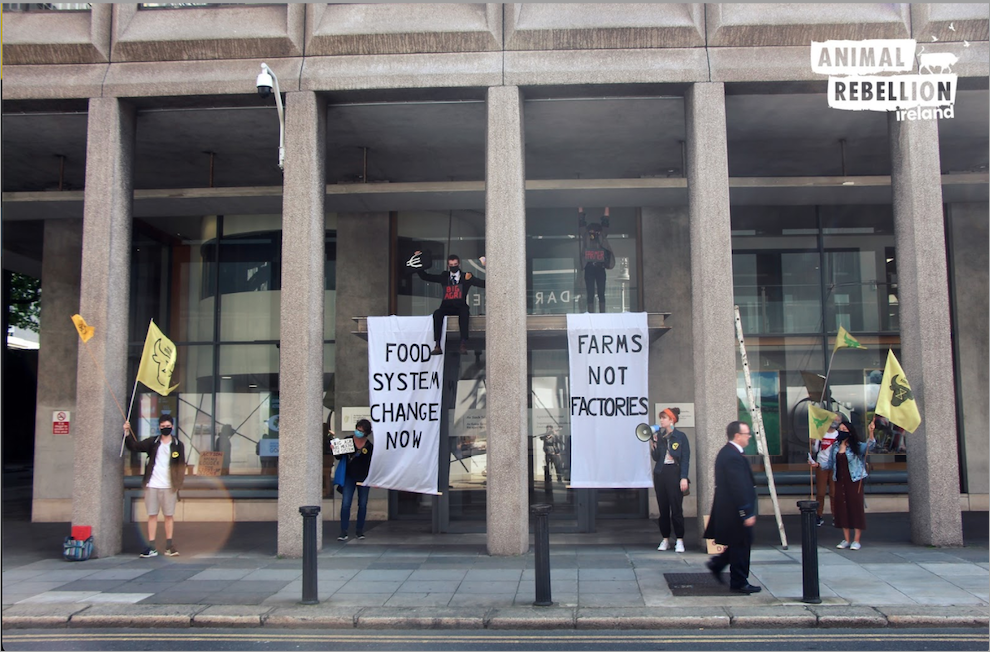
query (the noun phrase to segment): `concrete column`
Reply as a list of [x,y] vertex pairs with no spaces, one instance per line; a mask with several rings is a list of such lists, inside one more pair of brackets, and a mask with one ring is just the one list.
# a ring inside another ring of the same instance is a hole
[[86,345],[79,343],[75,418],[72,426],[75,458],[72,523],[93,526],[96,556],[104,558],[121,552],[123,485],[123,462],[120,456],[123,416],[130,389],[127,385],[127,352],[134,151],[136,121],[134,107],[116,98],[94,98],[89,101],[79,312],[96,331]]
[[698,525],[699,534],[704,531],[703,516],[709,513],[714,490],[713,464],[717,453],[726,442],[725,426],[737,418],[736,379],[736,341],[734,333],[732,254],[729,202],[725,97],[723,83],[696,83],[687,91],[685,98],[687,172],[691,249],[692,313],[694,337],[692,344],[696,425],[696,449]]
[[486,243],[487,251],[486,284],[487,316],[487,391],[488,463],[487,528],[489,553],[493,555],[518,555],[529,550],[529,510],[526,471],[528,462],[526,289],[524,272],[526,265],[524,139],[521,95],[518,87],[494,87],[488,89],[486,151]]
[[347,308],[336,310],[335,338],[336,342],[335,381],[336,428],[340,429],[342,407],[364,407],[369,405],[368,339],[353,334],[357,324],[352,318],[362,316],[379,316],[388,314],[390,288],[389,265],[386,259],[390,244],[389,213],[342,213],[337,215],[337,244],[336,295],[337,305]]
[[[283,186],[282,277],[281,293],[279,386],[280,414],[278,525],[278,554],[288,557],[301,557],[303,548],[301,506],[322,504],[323,359],[324,319],[325,220],[324,213],[325,187],[326,109],[324,101],[311,91],[289,92],[286,97],[286,156]],[[322,546],[322,514],[318,517],[317,550]]]
[[917,545],[959,546],[963,543],[959,499],[960,495],[950,313],[937,122],[925,120],[898,122],[892,113],[888,118],[900,314],[901,352],[899,359],[909,380],[923,420],[918,430],[908,437],[908,474],[912,540]]
[[[83,223],[78,220],[46,220],[44,227],[41,304],[35,436],[34,482],[32,502],[32,522],[62,522],[71,520],[72,510],[74,452],[73,437],[78,426],[76,410],[76,358],[81,342],[70,319],[79,309]],[[74,418],[69,435],[52,435],[52,412],[67,409]]]
[[963,455],[966,482],[962,489],[970,495],[970,509],[981,509],[977,496],[981,496],[983,508],[987,505],[987,495],[990,491],[990,453],[986,444],[986,432],[990,417],[985,388],[990,386],[990,376],[987,361],[990,357],[990,333],[988,297],[990,293],[988,247],[990,240],[987,217],[990,207],[987,202],[951,204],[949,208],[953,286],[954,325],[957,395],[960,402],[958,413],[962,419],[960,431],[964,434]]
[[[644,208],[642,212],[642,250],[651,254],[643,257],[643,279],[651,279],[643,285],[645,312],[670,312],[665,324],[672,329],[650,344],[650,377],[649,381],[651,402],[649,422],[653,419],[653,404],[690,403],[695,401],[693,380],[694,364],[692,349],[694,337],[692,308],[690,223],[688,206]],[[692,460],[689,474],[692,484],[696,484],[701,476],[711,474],[711,468],[697,466],[697,429],[679,423],[677,427],[685,433],[691,446]],[[693,491],[684,500],[684,514],[696,514],[697,493]],[[650,490],[650,516],[654,519],[659,512],[654,491]]]

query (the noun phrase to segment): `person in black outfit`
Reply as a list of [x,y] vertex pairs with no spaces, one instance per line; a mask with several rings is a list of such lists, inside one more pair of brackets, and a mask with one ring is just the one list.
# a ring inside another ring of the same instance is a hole
[[715,491],[709,521],[703,537],[729,547],[720,554],[711,558],[707,563],[708,568],[718,582],[725,584],[721,573],[727,565],[730,569],[730,589],[735,592],[747,594],[760,592],[762,587],[751,585],[748,580],[750,564],[750,556],[757,510],[757,498],[754,479],[750,465],[743,452],[751,437],[750,426],[736,420],[727,425],[726,434],[728,442],[718,453],[715,463]]
[[358,494],[358,507],[356,525],[356,534],[358,539],[365,539],[364,531],[370,487],[357,484],[365,481],[369,472],[374,446],[368,439],[372,432],[371,421],[362,418],[355,424],[354,439],[355,452],[334,456],[338,460],[346,458],[344,465],[340,519],[341,532],[337,540],[343,542],[348,540],[351,508],[354,494]]
[[681,411],[676,406],[663,409],[659,417],[660,433],[655,433],[650,441],[652,459],[655,463],[653,479],[659,510],[658,524],[663,539],[657,549],[664,552],[670,548],[671,526],[676,539],[674,548],[677,553],[685,553],[684,536],[683,498],[689,487],[689,478],[690,447],[686,435],[675,427]]
[[605,295],[606,269],[612,269],[616,261],[610,245],[607,240],[607,232],[610,226],[609,207],[605,207],[604,214],[599,223],[587,223],[583,208],[579,207],[579,220],[580,256],[579,265],[584,271],[584,275],[586,287],[586,312],[594,312],[595,303],[594,299],[597,287],[598,305],[600,314],[605,312]]
[[[430,274],[422,269],[421,251],[416,251],[406,264],[407,268],[416,269],[419,277],[425,281],[438,283],[444,286],[444,297],[439,307],[433,312],[435,348],[431,352],[436,355],[442,354],[441,343],[442,337],[443,317],[457,314],[460,333],[460,353],[467,353],[469,310],[466,299],[469,291],[472,287],[485,287],[485,281],[461,270],[459,256],[452,254],[447,258],[448,270],[439,274]],[[485,258],[481,257],[481,263],[485,265]]]

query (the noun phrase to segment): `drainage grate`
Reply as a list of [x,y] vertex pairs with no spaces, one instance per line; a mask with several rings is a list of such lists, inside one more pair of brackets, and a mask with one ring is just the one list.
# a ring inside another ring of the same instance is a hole
[[[701,573],[663,573],[673,596],[686,597],[735,595],[729,591],[728,587],[717,582],[709,571]],[[727,570],[723,575],[728,579]]]

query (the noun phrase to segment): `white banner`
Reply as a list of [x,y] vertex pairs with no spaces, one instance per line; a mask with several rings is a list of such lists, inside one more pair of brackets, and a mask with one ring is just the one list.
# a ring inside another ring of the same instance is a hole
[[571,469],[570,485],[574,488],[626,488],[653,487],[649,445],[636,439],[635,429],[638,424],[649,421],[648,378],[649,340],[646,313],[618,313],[614,314],[567,314],[570,379]]
[[430,355],[433,347],[433,316],[406,317],[368,317],[369,399],[374,435],[374,449],[369,474],[363,485],[426,494],[438,494],[438,459],[443,377],[443,355]]

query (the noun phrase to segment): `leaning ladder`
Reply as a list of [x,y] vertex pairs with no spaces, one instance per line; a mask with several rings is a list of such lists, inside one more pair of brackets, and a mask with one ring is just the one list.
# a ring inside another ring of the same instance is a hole
[[739,309],[738,305],[734,307],[736,332],[741,356],[749,408],[758,450],[763,459],[767,477],[769,489],[783,549],[788,547],[777,496],[774,479],[769,456],[761,410],[757,408],[745,346]]

